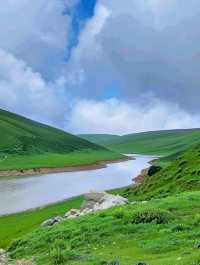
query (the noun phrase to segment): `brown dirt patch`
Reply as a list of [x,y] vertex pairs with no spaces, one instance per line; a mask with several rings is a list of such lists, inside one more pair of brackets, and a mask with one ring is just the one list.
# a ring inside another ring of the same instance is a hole
[[17,176],[45,174],[50,173],[70,172],[78,171],[89,170],[99,169],[107,167],[107,164],[122,162],[128,161],[130,160],[134,160],[134,158],[130,157],[126,157],[126,158],[114,160],[106,161],[99,161],[93,164],[84,165],[70,166],[46,168],[37,168],[21,170],[12,170],[0,171],[0,177],[3,176]]

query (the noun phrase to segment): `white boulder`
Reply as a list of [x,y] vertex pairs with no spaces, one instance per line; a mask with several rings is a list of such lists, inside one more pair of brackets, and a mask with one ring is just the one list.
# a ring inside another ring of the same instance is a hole
[[94,206],[93,211],[94,209],[94,212],[105,209],[115,206],[124,205],[129,204],[129,203],[128,199],[124,198],[119,195],[115,196],[116,195],[107,194],[101,198]]

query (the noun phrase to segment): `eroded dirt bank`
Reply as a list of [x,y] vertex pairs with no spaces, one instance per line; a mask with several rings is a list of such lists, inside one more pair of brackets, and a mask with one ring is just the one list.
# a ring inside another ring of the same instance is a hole
[[[150,167],[147,168],[143,169],[142,169],[140,174],[136,177],[132,179],[135,183],[141,183],[146,179],[145,176],[145,174],[146,176]],[[155,160],[152,160],[148,162],[151,166],[156,164],[160,162],[159,161],[154,159]]]
[[0,177],[5,176],[18,176],[31,175],[42,174],[51,173],[70,172],[87,170],[91,170],[104,168],[108,165],[107,164],[122,162],[124,162],[130,160],[135,160],[135,158],[130,157],[126,157],[126,158],[114,160],[104,161],[99,161],[93,164],[83,165],[71,166],[57,167],[41,168],[37,168],[21,170],[10,170],[0,171]]

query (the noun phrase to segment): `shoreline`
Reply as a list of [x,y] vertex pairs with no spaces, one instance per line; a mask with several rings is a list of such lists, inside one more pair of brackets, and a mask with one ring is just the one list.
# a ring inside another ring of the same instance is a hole
[[[143,169],[142,169],[140,173],[137,177],[133,178],[132,181],[135,181],[136,184],[140,184],[146,179],[145,176],[145,174],[146,176],[150,167],[147,168]],[[148,162],[151,166],[152,166],[160,162],[156,159],[154,159]]]
[[[37,211],[35,210],[40,210],[46,207],[60,203],[78,198],[83,196],[85,194],[81,194],[81,195],[74,196],[58,201],[47,204],[40,206],[27,209],[27,210],[9,214],[1,215],[0,214],[0,218],[3,217],[18,214],[26,212]],[[119,189],[141,184],[146,178],[144,177],[147,173],[150,167],[147,168],[143,169],[142,169],[140,174],[136,177],[131,180],[135,182],[135,183],[123,187],[106,190],[104,191],[107,191]],[[128,158],[114,160],[106,161],[99,161],[94,165],[98,164],[105,165],[102,167],[106,167],[108,163],[109,164],[114,163],[123,162],[131,160],[135,160],[137,159],[130,157],[126,157]],[[155,159],[154,159],[148,162],[150,165],[154,165],[158,163],[159,163],[159,161]],[[100,169],[98,168],[93,168],[96,169]],[[84,169],[82,170],[86,170],[88,169]],[[75,165],[74,167],[76,167]],[[100,168],[102,168],[101,166]],[[64,172],[63,170],[62,172]]]
[[106,161],[106,160],[97,161],[97,162],[93,164],[89,164],[72,166],[55,167],[41,168],[36,168],[20,170],[8,170],[0,171],[0,177],[15,176],[19,176],[34,175],[51,173],[70,172],[99,169],[108,167],[107,166],[107,164],[123,162],[131,160],[135,160],[135,158],[126,156],[128,157],[114,160],[110,160]]

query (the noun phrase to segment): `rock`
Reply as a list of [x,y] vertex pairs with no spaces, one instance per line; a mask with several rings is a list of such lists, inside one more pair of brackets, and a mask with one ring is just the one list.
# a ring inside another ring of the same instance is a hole
[[186,250],[183,254],[183,255],[187,254],[191,254],[191,252],[187,251]]
[[122,197],[118,195],[117,196],[109,194],[107,194],[101,198],[94,206],[94,212],[101,210],[106,209],[110,207],[116,206],[129,204],[129,203],[128,199]]
[[5,251],[4,249],[0,249],[0,255],[2,255],[6,252]]
[[54,221],[56,222],[60,222],[62,219],[62,217],[58,216],[52,219],[56,220]]
[[43,227],[52,226],[54,223],[55,222],[54,219],[50,219],[46,221],[41,224],[42,229]]
[[68,217],[73,218],[69,216],[78,217],[80,214],[81,216],[81,211],[80,210],[72,209],[66,213],[64,217],[65,218],[70,218]]
[[137,204],[137,202],[130,202],[130,204]]
[[41,226],[42,228],[45,227],[54,225],[55,222],[59,222],[58,223],[60,222],[62,218],[59,216],[56,217],[51,219],[50,219],[42,223]]
[[139,261],[133,264],[134,265],[146,265],[146,262],[143,261]]
[[139,203],[147,203],[149,201],[142,201]]
[[82,204],[80,210],[81,208],[81,212],[82,211],[87,208],[92,209],[93,209],[95,204],[104,196],[107,194],[105,191],[100,191],[90,190],[89,192],[84,195],[85,200]]
[[80,213],[83,215],[87,214],[88,213],[93,212],[93,209],[85,208],[87,209],[85,209]]
[[67,217],[67,219],[76,218],[78,216],[72,215],[71,215]]

